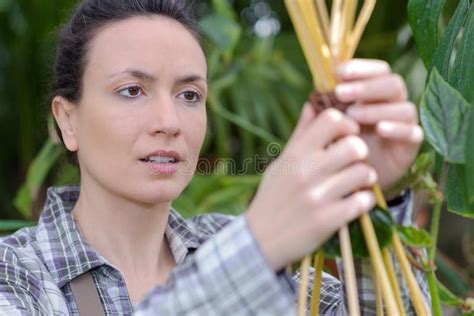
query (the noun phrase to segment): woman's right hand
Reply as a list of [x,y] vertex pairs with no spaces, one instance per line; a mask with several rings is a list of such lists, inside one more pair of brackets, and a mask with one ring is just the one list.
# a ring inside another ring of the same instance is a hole
[[367,146],[358,136],[360,129],[358,124],[349,117],[334,109],[323,111],[317,118],[311,105],[305,104],[299,122],[281,155],[267,168],[255,197],[246,214],[250,228],[254,234],[259,245],[271,266],[277,271],[294,262],[322,245],[335,231],[348,222],[358,217],[364,212],[368,211],[375,205],[375,199],[371,191],[366,189],[377,181],[375,170],[364,162],[368,154]]

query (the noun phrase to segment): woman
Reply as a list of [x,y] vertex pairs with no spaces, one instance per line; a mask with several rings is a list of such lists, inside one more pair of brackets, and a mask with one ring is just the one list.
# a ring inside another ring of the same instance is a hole
[[[90,275],[96,290],[89,291],[92,300],[98,296],[102,314],[184,314],[207,315],[254,314],[289,314],[295,311],[296,281],[283,268],[319,246],[340,227],[374,207],[374,197],[367,188],[378,180],[385,190],[403,175],[415,157],[423,136],[417,122],[416,107],[407,100],[404,82],[391,72],[386,63],[378,61],[352,61],[338,68],[341,83],[335,91],[340,100],[354,103],[347,116],[335,110],[327,110],[316,118],[312,108],[305,104],[297,126],[284,151],[266,173],[255,197],[245,214],[236,218],[217,214],[205,215],[185,222],[171,206],[192,178],[206,129],[207,66],[195,23],[182,0],[84,0],[61,31],[56,59],[51,107],[62,142],[75,155],[80,168],[80,186],[51,187],[38,226],[21,230],[0,240],[0,313],[5,314],[77,314],[80,300],[77,280]],[[345,309],[341,283],[326,275],[320,304],[322,313],[340,315]],[[393,210],[399,222],[410,217],[410,192],[399,199]],[[290,175],[279,172],[279,167],[290,162],[303,167],[314,161],[318,168]],[[365,286],[361,304],[367,312],[374,308],[370,287]],[[360,264],[361,279],[367,276],[366,265]],[[358,123],[375,127],[362,133]],[[368,159],[373,167],[363,162]]]

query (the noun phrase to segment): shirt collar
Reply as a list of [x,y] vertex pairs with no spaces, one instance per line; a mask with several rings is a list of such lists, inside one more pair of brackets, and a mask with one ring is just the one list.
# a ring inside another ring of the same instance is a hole
[[[71,211],[79,197],[80,189],[79,185],[69,185],[58,187],[49,187],[47,193],[47,199],[36,229],[36,238],[41,248],[49,248],[50,251],[45,251],[39,256],[45,256],[43,260],[59,288],[78,276],[90,270],[103,265],[114,267],[89,244],[75,222]],[[200,241],[197,237],[198,233],[195,226],[183,219],[175,210],[171,209],[165,234],[170,246],[171,251],[177,264],[181,263],[188,254],[199,247]],[[43,254],[55,254],[47,256]]]

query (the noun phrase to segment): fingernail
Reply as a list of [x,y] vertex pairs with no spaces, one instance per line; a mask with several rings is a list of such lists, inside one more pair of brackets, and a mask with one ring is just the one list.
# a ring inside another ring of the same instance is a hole
[[346,102],[355,100],[360,92],[361,88],[359,84],[349,83],[351,84],[340,84],[336,86],[335,91],[336,97],[340,100]]
[[360,201],[364,210],[371,208],[375,203],[375,198],[372,192],[361,192],[359,195]]
[[346,114],[349,116],[355,119],[360,119],[362,115],[362,111],[359,107],[355,106],[351,106],[347,109]]
[[393,131],[393,125],[391,123],[387,122],[379,122],[378,124],[378,128],[380,132],[385,133],[389,133]]
[[336,74],[340,77],[345,77],[349,76],[352,72],[352,67],[350,67],[350,64],[341,64],[343,65],[339,65],[336,69]]
[[373,170],[371,170],[369,174],[369,180],[371,184],[375,183],[377,180],[377,175],[375,171]]

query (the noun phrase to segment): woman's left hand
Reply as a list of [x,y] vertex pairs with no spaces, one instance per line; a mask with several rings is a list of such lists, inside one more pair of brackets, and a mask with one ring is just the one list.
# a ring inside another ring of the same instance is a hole
[[366,142],[369,148],[369,162],[377,171],[379,182],[383,190],[387,190],[404,175],[416,157],[420,146],[423,140],[423,130],[418,124],[418,118],[416,106],[407,100],[407,90],[403,79],[398,75],[392,73],[389,65],[384,61],[355,59],[339,66],[337,72],[340,83],[336,88],[336,95],[342,102],[355,102],[348,110],[347,114],[361,124],[362,129],[361,136]]

